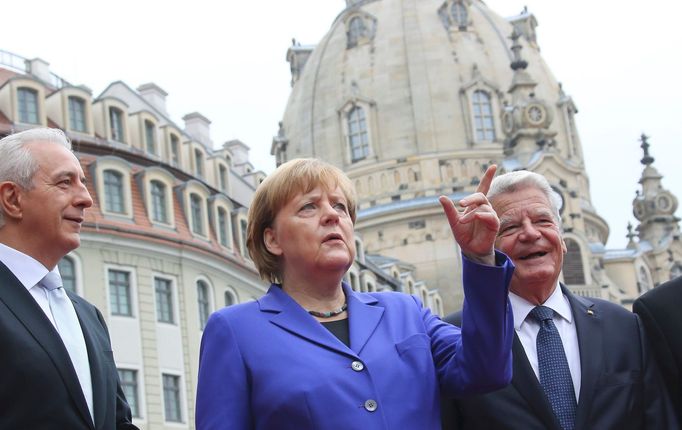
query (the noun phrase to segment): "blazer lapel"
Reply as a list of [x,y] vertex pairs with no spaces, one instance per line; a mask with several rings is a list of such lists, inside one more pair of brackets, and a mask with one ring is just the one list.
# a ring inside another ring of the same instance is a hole
[[350,338],[351,348],[359,355],[370,338],[375,331],[381,320],[384,312],[384,308],[376,305],[378,301],[373,296],[362,294],[356,294],[348,285],[344,283],[343,288],[348,301],[348,307]]
[[600,371],[601,355],[594,351],[601,351],[603,334],[600,316],[594,308],[594,303],[586,298],[573,295],[563,284],[562,291],[569,299],[576,324],[576,328],[580,352],[581,372],[581,385],[576,418],[576,428],[584,428],[587,423],[595,387]]
[[543,422],[547,429],[561,429],[560,425],[554,414],[550,404],[529,362],[522,344],[515,333],[512,347],[513,359],[513,370],[512,385],[526,401],[530,408],[539,419]]
[[[87,316],[79,301],[72,300],[81,327],[83,332],[87,350],[90,369],[93,399],[94,428],[100,428],[104,420],[106,400],[106,380],[105,363],[102,362],[101,349],[97,342],[93,329],[93,321],[86,321]],[[86,408],[88,419],[92,422],[89,412]],[[97,423],[101,424],[98,427]]]
[[0,289],[0,298],[7,306],[33,337],[42,347],[50,358],[61,377],[74,402],[82,416],[88,423],[92,423],[85,399],[74,369],[67,351],[57,331],[28,291],[4,264],[0,263],[0,281],[3,285]]
[[278,286],[273,284],[266,295],[259,299],[260,310],[264,312],[273,313],[270,319],[272,323],[293,334],[321,346],[346,355],[355,356],[352,350],[345,345],[330,332],[320,324],[296,302]]

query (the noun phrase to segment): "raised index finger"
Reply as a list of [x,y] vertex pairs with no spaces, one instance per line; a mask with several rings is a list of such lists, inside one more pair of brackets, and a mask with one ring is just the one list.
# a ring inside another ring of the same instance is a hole
[[492,181],[498,167],[494,164],[491,164],[487,169],[481,181],[478,186],[476,191],[481,193],[487,195]]

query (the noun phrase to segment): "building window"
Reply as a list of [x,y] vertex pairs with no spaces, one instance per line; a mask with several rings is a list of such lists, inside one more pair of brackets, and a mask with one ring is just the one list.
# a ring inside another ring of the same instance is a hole
[[351,153],[351,158],[353,162],[361,160],[365,158],[369,155],[369,142],[366,119],[364,109],[359,106],[354,106],[348,115],[348,125],[349,141]]
[[219,206],[218,211],[218,233],[219,243],[224,247],[228,247],[228,230],[227,217],[227,213],[225,209]]
[[59,261],[58,266],[59,272],[62,280],[62,284],[65,290],[70,291],[76,294],[76,284],[75,265],[73,260],[71,257],[65,256]]
[[203,164],[203,155],[201,151],[202,150],[196,149],[194,150],[195,160],[195,175],[200,178],[203,178],[204,167]]
[[473,94],[472,105],[473,107],[475,132],[477,141],[495,141],[495,136],[494,124],[493,120],[491,99],[489,94],[481,90],[476,90]]
[[150,183],[151,187],[152,211],[152,220],[163,223],[168,223],[168,218],[166,196],[166,185],[159,181],[153,179]]
[[116,213],[125,213],[123,182],[123,175],[119,172],[112,170],[105,170],[103,174],[104,178],[105,204],[105,208],[107,212]]
[[563,267],[564,282],[568,285],[581,285],[585,284],[585,278],[583,265],[580,246],[575,240],[568,238],[565,241],[567,251],[564,258]]
[[224,295],[225,305],[226,307],[234,305],[236,303],[236,299],[235,294],[230,291],[225,291]]
[[76,97],[68,97],[69,113],[69,121],[71,130],[79,132],[86,132],[85,111],[85,102],[83,99]]
[[131,298],[130,289],[130,273],[125,271],[116,270],[110,269],[108,275],[109,273],[110,306],[112,315],[127,316],[132,316]]
[[458,1],[453,3],[451,7],[451,11],[452,19],[459,29],[466,29],[468,22],[468,12],[466,7],[463,3]]
[[118,374],[120,381],[121,387],[131,411],[132,417],[140,417],[140,411],[139,404],[137,372],[136,370],[124,369],[118,369]]
[[179,166],[179,139],[176,135],[171,135],[170,140],[171,164],[174,166]]
[[219,167],[219,183],[221,191],[227,192],[227,185],[228,181],[227,176],[228,172],[224,165],[220,164]]
[[160,322],[172,324],[174,323],[172,291],[171,281],[167,279],[154,278],[156,301],[157,321]]
[[165,420],[168,422],[182,422],[180,399],[180,377],[176,375],[162,374],[164,398]]
[[210,312],[209,293],[209,289],[207,283],[201,280],[197,281],[197,299],[199,315],[199,319],[200,329],[203,330],[208,320]]
[[240,219],[239,226],[240,224],[240,231],[241,235],[240,235],[242,243],[241,243],[244,257],[248,257],[249,256],[248,251],[246,244],[247,240],[247,221],[243,219]]
[[359,41],[367,37],[367,29],[363,19],[358,16],[351,18],[349,25],[348,34],[348,48],[352,47],[357,46]]
[[192,232],[196,234],[202,235],[204,234],[203,223],[203,219],[202,200],[200,196],[196,194],[190,194],[191,218],[192,216],[191,224],[192,228]]
[[113,107],[109,107],[109,114],[111,133],[111,139],[120,142],[124,142],[123,125],[123,113],[120,109]]
[[18,100],[18,108],[19,122],[29,124],[39,124],[38,115],[38,91],[28,88],[20,88],[17,90]]
[[155,129],[155,125],[151,121],[145,120],[144,123],[145,139],[146,151],[151,154],[157,154],[156,146]]

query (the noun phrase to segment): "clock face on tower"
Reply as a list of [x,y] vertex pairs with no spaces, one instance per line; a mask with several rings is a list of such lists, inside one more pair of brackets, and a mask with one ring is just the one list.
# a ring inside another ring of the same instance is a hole
[[527,121],[532,125],[540,125],[544,122],[546,114],[545,109],[542,105],[536,104],[531,104],[525,109],[526,117]]

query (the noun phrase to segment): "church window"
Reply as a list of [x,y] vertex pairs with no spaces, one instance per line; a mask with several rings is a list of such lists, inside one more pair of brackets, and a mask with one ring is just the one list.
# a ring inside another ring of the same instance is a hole
[[472,104],[474,121],[475,135],[477,141],[495,141],[495,132],[492,111],[492,105],[490,95],[486,92],[481,90],[477,90],[473,93]]
[[353,162],[359,161],[366,158],[369,154],[369,141],[366,118],[365,113],[363,108],[359,106],[354,106],[348,115],[348,132],[351,155],[351,158]]
[[367,37],[367,29],[363,19],[359,16],[355,16],[350,20],[348,32],[348,48],[352,47],[357,46],[359,41]]
[[585,278],[581,252],[579,244],[574,239],[566,238],[565,242],[567,250],[563,264],[563,274],[565,283],[569,285],[581,285],[585,284]]
[[466,29],[468,20],[468,12],[466,6],[462,2],[458,1],[451,4],[451,13],[452,19],[459,29]]

